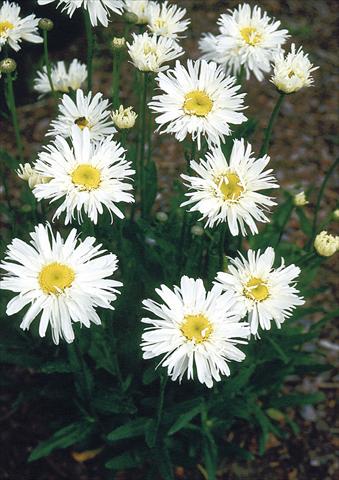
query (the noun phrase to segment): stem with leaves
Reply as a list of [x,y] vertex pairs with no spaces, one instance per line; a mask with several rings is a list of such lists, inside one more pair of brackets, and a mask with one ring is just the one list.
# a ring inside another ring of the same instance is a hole
[[267,154],[269,147],[273,126],[278,115],[282,104],[286,95],[285,93],[281,92],[280,91],[279,97],[271,115],[268,125],[265,131],[265,134],[263,143],[260,152],[260,156]]

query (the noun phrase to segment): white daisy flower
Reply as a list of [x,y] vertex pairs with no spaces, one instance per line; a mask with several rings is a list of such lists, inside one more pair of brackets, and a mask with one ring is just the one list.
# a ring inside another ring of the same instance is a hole
[[271,174],[273,169],[264,170],[271,158],[266,155],[258,160],[253,156],[252,147],[241,139],[234,142],[229,162],[220,148],[214,148],[206,154],[206,159],[199,162],[194,161],[190,163],[191,168],[198,176],[181,175],[185,181],[185,185],[189,187],[191,191],[185,194],[189,199],[180,206],[193,205],[189,211],[199,211],[202,215],[201,219],[205,219],[207,228],[223,222],[227,222],[231,235],[239,235],[239,229],[242,235],[246,235],[246,225],[253,234],[258,233],[256,222],[269,222],[264,212],[275,204],[272,198],[259,192],[263,190],[280,187],[275,183],[275,179]]
[[38,5],[45,5],[54,2],[58,2],[57,7],[63,6],[62,11],[66,11],[70,18],[74,14],[75,10],[82,7],[88,11],[90,18],[92,26],[96,26],[100,24],[107,28],[108,24],[108,20],[111,11],[118,14],[122,14],[124,4],[122,0],[38,0]]
[[154,35],[150,35],[146,32],[143,34],[132,34],[133,41],[131,44],[127,43],[128,52],[135,67],[144,72],[158,72],[169,68],[166,64],[184,54],[182,47],[178,45],[175,41],[169,38],[161,37]]
[[8,44],[13,50],[17,51],[21,48],[20,44],[23,40],[34,43],[40,43],[44,40],[42,38],[38,33],[38,26],[39,18],[36,18],[33,14],[23,18],[19,16],[21,8],[17,3],[4,1],[0,9],[0,52],[4,45]]
[[99,140],[105,136],[115,133],[116,131],[110,118],[109,101],[102,99],[102,93],[97,93],[92,99],[92,91],[85,95],[80,88],[76,92],[76,101],[74,102],[70,96],[65,94],[59,106],[59,114],[55,120],[50,123],[52,128],[47,134],[47,136],[53,136],[60,135],[68,138],[71,134],[73,125],[77,125],[81,130],[87,127],[90,132],[91,139],[95,140]]
[[275,253],[273,247],[268,247],[262,255],[259,251],[248,250],[248,261],[240,254],[240,258],[230,259],[230,264],[227,272],[218,272],[216,279],[221,285],[223,289],[230,293],[235,302],[235,306],[243,317],[248,313],[248,317],[252,334],[257,335],[259,325],[264,330],[270,330],[272,320],[276,323],[277,328],[281,328],[282,323],[291,316],[294,308],[304,304],[303,298],[299,296],[299,292],[295,287],[295,281],[301,270],[293,264],[286,267],[282,258],[281,267],[273,268]]
[[[248,4],[243,4],[234,10],[229,10],[229,13],[221,15],[218,21],[220,34],[217,38],[215,46],[215,58],[211,58],[219,63],[223,63],[227,73],[238,74],[243,66],[244,67],[247,80],[252,72],[260,82],[264,77],[264,73],[270,72],[272,59],[281,49],[281,47],[289,36],[287,29],[279,30],[280,22],[270,18],[265,11],[262,13],[261,8],[254,6],[253,11]],[[203,48],[203,53],[206,54],[204,50],[206,43],[200,44]]]
[[132,13],[138,17],[138,19],[136,23],[140,25],[145,24],[147,24],[149,19],[149,9],[151,5],[155,4],[156,3],[150,0],[125,0],[124,5],[125,3],[124,7],[127,12]]
[[121,287],[122,283],[108,278],[117,270],[117,256],[101,249],[102,244],[94,245],[97,240],[93,237],[88,237],[82,242],[77,240],[77,231],[73,228],[65,241],[61,237],[59,233],[54,234],[50,226],[44,226],[39,224],[31,234],[30,244],[16,238],[8,247],[5,259],[0,265],[7,273],[2,279],[1,288],[18,294],[8,303],[6,313],[12,315],[29,306],[20,326],[23,330],[28,330],[33,320],[41,313],[39,329],[39,336],[45,337],[47,328],[50,324],[53,341],[57,345],[61,337],[70,343],[74,340],[73,322],[89,327],[91,323],[100,324],[100,319],[95,309],[99,307],[113,310],[111,303],[116,299],[117,287]]
[[183,141],[187,135],[191,135],[193,140],[197,140],[199,150],[201,143],[201,137],[204,136],[209,144],[219,144],[220,140],[224,141],[224,136],[231,134],[230,124],[242,124],[246,119],[245,115],[239,111],[244,109],[243,102],[245,93],[238,93],[240,86],[235,84],[235,79],[231,77],[226,77],[222,69],[213,62],[208,63],[203,60],[195,62],[188,60],[186,69],[178,60],[175,67],[164,74],[160,73],[156,78],[160,88],[164,93],[153,97],[149,105],[152,110],[159,114],[156,118],[156,122],[159,126],[158,130],[163,129],[161,133],[173,133],[178,141]]
[[229,293],[221,294],[221,288],[215,286],[207,293],[201,279],[194,279],[182,276],[180,287],[174,286],[174,291],[163,285],[156,291],[163,303],[159,303],[149,299],[142,301],[145,308],[157,318],[143,318],[141,322],[151,325],[143,332],[141,345],[143,352],[143,358],[148,359],[163,355],[161,362],[162,366],[168,368],[168,374],[172,379],[181,381],[187,370],[187,379],[193,379],[196,374],[199,381],[209,387],[213,387],[213,381],[221,381],[220,375],[230,375],[230,371],[227,361],[234,360],[239,362],[245,359],[245,354],[236,347],[236,343],[245,344],[250,331],[247,323],[239,322],[239,316],[234,314],[232,309],[233,301]]
[[74,126],[71,138],[71,148],[64,138],[59,136],[39,154],[39,158],[33,167],[39,174],[50,178],[49,183],[36,185],[33,192],[38,200],[49,199],[53,202],[63,197],[63,201],[56,211],[53,218],[58,218],[65,211],[65,224],[69,223],[77,216],[78,223],[82,222],[82,209],[92,222],[96,224],[98,219],[98,214],[102,215],[104,205],[110,213],[112,222],[114,214],[123,219],[124,215],[116,204],[120,202],[134,202],[131,192],[130,176],[135,173],[131,166],[131,162],[126,162],[124,154],[125,150],[109,136],[98,142],[91,141],[89,130],[86,128],[82,131]]
[[[76,59],[74,59],[67,70],[66,66],[64,61],[60,61],[56,64],[51,66],[51,78],[54,90],[60,92],[66,93],[70,90],[76,90],[81,88],[87,77],[87,67]],[[51,88],[47,73],[47,69],[45,65],[42,70],[37,72],[37,76],[34,80],[34,90],[43,95],[51,92]]]
[[296,52],[295,44],[291,44],[291,50],[285,57],[283,52],[279,53],[274,59],[274,63],[273,67],[274,71],[270,81],[274,84],[279,91],[288,94],[293,93],[304,87],[309,87],[313,85],[313,80],[311,73],[320,67],[313,67],[313,64],[308,60],[308,55],[304,53],[301,46]]
[[169,5],[167,0],[161,4],[154,3],[149,7],[148,14],[148,27],[152,33],[162,36],[172,38],[177,38],[180,36],[177,34],[186,31],[191,20],[182,20],[187,11],[185,8],[180,8],[176,5]]

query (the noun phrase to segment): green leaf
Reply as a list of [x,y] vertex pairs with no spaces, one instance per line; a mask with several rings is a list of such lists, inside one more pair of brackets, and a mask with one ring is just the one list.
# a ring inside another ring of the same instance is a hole
[[158,449],[155,451],[156,455],[155,456],[159,472],[163,480],[174,480],[174,478],[171,459],[167,448],[164,444],[162,448]]
[[202,408],[202,404],[199,404],[199,405],[187,412],[179,416],[179,417],[174,423],[171,427],[168,432],[168,435],[172,435],[177,432],[183,428],[196,416],[200,413],[201,413]]
[[116,470],[130,469],[132,468],[141,467],[144,462],[145,462],[146,456],[149,451],[145,450],[136,450],[132,451],[126,452],[121,455],[114,457],[105,464],[105,467],[109,469]]
[[40,368],[41,372],[49,374],[58,373],[68,373],[72,372],[72,369],[69,363],[60,359],[52,361],[46,362]]
[[146,423],[149,419],[145,417],[141,417],[141,418],[131,421],[117,428],[111,432],[107,436],[108,441],[115,441],[122,440],[139,436],[144,434],[145,432]]
[[28,459],[29,462],[37,460],[48,455],[56,449],[62,448],[66,448],[72,445],[85,439],[92,432],[93,428],[93,423],[83,421],[79,421],[62,428],[56,432],[47,440],[40,443],[31,453]]
[[313,404],[321,402],[326,398],[322,391],[310,394],[296,394],[286,395],[280,398],[275,399],[272,403],[274,406],[274,408],[291,407],[302,405]]

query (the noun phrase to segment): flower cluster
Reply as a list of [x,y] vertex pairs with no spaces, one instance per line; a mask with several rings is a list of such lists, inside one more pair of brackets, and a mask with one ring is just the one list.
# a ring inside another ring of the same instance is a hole
[[[91,89],[92,67],[90,54],[87,66],[75,59],[67,66],[62,60],[50,66],[48,58],[34,81],[34,90],[43,96],[53,92],[58,114],[50,123],[46,137],[49,141],[38,154],[33,163],[20,164],[17,175],[27,181],[37,202],[48,202],[52,221],[57,220],[67,226],[76,222],[86,236],[72,228],[65,240],[47,223],[36,225],[29,244],[17,238],[9,245],[1,267],[5,272],[1,287],[17,294],[7,305],[7,315],[13,315],[27,307],[20,328],[27,330],[35,318],[40,317],[39,333],[43,338],[50,325],[54,343],[74,341],[74,323],[86,326],[101,323],[97,309],[111,309],[122,283],[111,278],[118,266],[117,256],[106,251],[88,231],[99,232],[101,227],[121,230],[122,221],[131,210],[130,222],[133,226],[135,214],[142,216],[138,227],[129,231],[130,236],[140,232],[152,214],[148,189],[155,198],[156,176],[151,146],[153,116],[159,133],[172,135],[180,142],[191,145],[191,153],[187,153],[187,169],[181,176],[186,199],[180,206],[189,210],[182,213],[181,238],[188,232],[200,246],[208,235],[212,246],[218,237],[221,261],[210,277],[192,278],[183,274],[185,264],[179,261],[178,284],[170,288],[164,284],[155,290],[161,301],[146,299],[141,303],[150,316],[141,319],[146,326],[142,336],[141,348],[145,359],[158,358],[172,380],[196,379],[210,388],[230,373],[229,362],[245,360],[246,344],[274,325],[279,328],[304,301],[296,284],[301,269],[295,264],[286,265],[271,245],[254,251],[250,236],[246,254],[241,247],[242,237],[259,233],[259,224],[270,222],[270,212],[277,204],[271,192],[279,187],[272,169],[267,147],[257,155],[245,138],[245,94],[241,84],[243,72],[247,79],[253,74],[260,82],[273,69],[271,81],[280,93],[280,102],[286,95],[312,85],[312,73],[315,69],[302,49],[292,44],[290,53],[284,53],[282,47],[290,35],[258,7],[245,4],[219,17],[219,35],[205,34],[199,42],[203,59],[182,63],[177,59],[185,53],[179,42],[190,22],[186,17],[186,9],[170,3],[144,0],[38,0],[39,5],[54,3],[71,17],[79,9],[83,9],[87,28],[100,25],[107,26],[112,13],[135,19],[135,24],[148,26],[143,33],[132,33],[130,42],[116,36],[112,41],[113,62],[119,62],[125,45],[140,82],[139,107],[136,114],[131,106],[124,109],[119,100],[119,63],[114,63],[112,105],[100,92],[94,94]],[[33,15],[21,19],[19,6],[5,2],[0,9],[0,49],[6,44],[18,51],[22,40],[38,43],[43,40],[37,33],[38,19]],[[313,235],[315,251],[322,256],[329,256],[338,250],[338,238],[323,232]],[[304,191],[290,198],[291,208],[302,214],[300,207],[308,203]],[[225,257],[225,234],[231,242],[238,236],[239,246],[233,250],[235,258]],[[154,217],[163,230],[170,222],[171,216],[161,210]],[[130,149],[128,136],[138,117],[136,146]],[[158,86],[156,95],[147,90],[153,79]],[[144,243],[153,246],[157,241],[148,236]],[[208,290],[204,284],[213,277],[213,286]],[[11,88],[11,71],[6,71]],[[191,212],[192,223],[185,223]]]

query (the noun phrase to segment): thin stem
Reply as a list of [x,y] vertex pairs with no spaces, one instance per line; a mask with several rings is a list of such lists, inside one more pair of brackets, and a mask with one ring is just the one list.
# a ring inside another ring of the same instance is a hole
[[282,224],[277,241],[276,242],[276,247],[278,246],[282,237],[286,226],[290,218],[294,208],[294,205],[295,204],[291,203],[287,211]]
[[19,158],[22,163],[23,161],[23,145],[19,126],[16,108],[14,92],[13,85],[13,81],[11,73],[7,73],[7,81],[6,83],[7,87],[7,91],[8,105],[11,113],[12,119],[15,135],[17,147],[19,154]]
[[89,14],[87,10],[88,9],[83,9],[85,27],[87,43],[87,58],[88,80],[88,91],[91,91],[92,87],[92,81],[93,63],[94,41],[92,27]]
[[112,81],[112,105],[114,109],[118,108],[120,103],[119,100],[119,85],[120,77],[121,55],[121,51],[117,50],[113,52],[113,60]]
[[339,162],[339,156],[333,163],[327,172],[321,185],[317,199],[315,211],[312,228],[312,236],[310,241],[310,245],[314,244],[313,243],[313,240],[315,237],[317,229],[317,222],[320,206],[325,190],[325,188],[329,179],[336,168]]
[[44,50],[44,62],[46,67],[47,75],[51,90],[54,97],[55,98],[56,98],[55,91],[52,79],[51,72],[51,65],[49,60],[48,47],[48,32],[45,30],[43,30]]
[[159,429],[161,422],[163,413],[164,399],[165,390],[168,380],[168,376],[163,374],[160,378],[160,385],[159,400],[157,412],[157,416],[155,430],[155,434],[154,436],[156,441],[158,434]]
[[144,183],[145,181],[145,173],[144,169],[145,167],[144,163],[145,159],[145,149],[146,127],[146,116],[147,96],[148,72],[143,72],[143,82],[141,96],[140,126],[140,159],[139,163],[140,173],[140,184],[141,206],[142,214],[144,214],[145,207],[144,203],[145,187]]
[[219,255],[220,257],[219,262],[221,270],[223,269],[224,259],[224,249],[225,245],[226,229],[226,222],[225,224],[221,224],[220,228],[220,232],[219,251]]
[[260,156],[261,156],[265,155],[268,151],[270,141],[273,127],[275,121],[279,113],[282,104],[286,94],[281,92],[271,115],[267,128],[266,128],[264,140],[260,151]]

